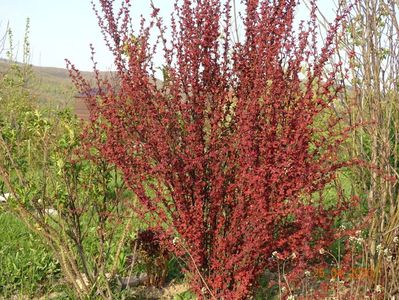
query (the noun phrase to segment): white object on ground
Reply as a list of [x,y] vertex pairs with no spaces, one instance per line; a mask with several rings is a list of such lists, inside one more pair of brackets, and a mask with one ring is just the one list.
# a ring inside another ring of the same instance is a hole
[[6,200],[11,196],[10,193],[6,193],[2,195],[0,195],[0,203],[4,203],[8,201]]
[[45,209],[45,213],[50,216],[58,216],[58,211],[56,209],[52,208],[47,208],[49,209]]

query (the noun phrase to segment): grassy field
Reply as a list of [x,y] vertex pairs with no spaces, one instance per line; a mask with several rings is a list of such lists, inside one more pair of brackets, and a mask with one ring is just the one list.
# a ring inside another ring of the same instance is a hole
[[31,299],[35,297],[39,298],[44,295],[53,295],[58,294],[57,299],[61,299],[67,297],[67,293],[60,293],[60,291],[65,291],[66,287],[63,283],[61,279],[60,267],[57,261],[52,258],[49,251],[40,240],[38,236],[29,231],[25,225],[14,216],[0,208],[0,289],[0,299]]

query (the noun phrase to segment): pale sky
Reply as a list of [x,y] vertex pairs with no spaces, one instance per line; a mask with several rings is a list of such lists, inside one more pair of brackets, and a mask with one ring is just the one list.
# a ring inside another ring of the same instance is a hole
[[[31,63],[38,66],[65,67],[64,59],[69,58],[80,70],[92,70],[89,43],[93,44],[97,52],[98,67],[102,70],[111,69],[113,59],[105,45],[89,0],[0,0],[0,36],[3,36],[8,22],[13,32],[15,46],[20,46],[18,51],[21,55],[25,28],[26,18],[30,18],[30,33],[29,37],[31,45]],[[132,12],[138,21],[139,15],[149,16],[150,12],[149,0],[133,0]],[[154,4],[161,9],[161,15],[167,18],[171,13],[174,0],[154,0]]]
[[[13,32],[15,51],[21,54],[25,28],[26,18],[30,17],[30,24],[31,64],[39,66],[47,66],[65,68],[64,58],[69,58],[80,70],[92,70],[89,45],[91,42],[95,47],[99,70],[111,70],[113,60],[105,46],[97,24],[97,20],[92,10],[90,0],[0,0],[0,36],[3,36],[8,22]],[[132,7],[133,19],[138,20],[139,15],[149,16],[151,10],[149,6],[150,0],[132,0]],[[168,17],[172,11],[174,0],[154,0],[155,5],[161,9],[161,14],[166,20],[166,25]],[[333,5],[333,0],[319,0],[319,7],[328,15],[332,15]],[[20,55],[17,60],[21,59]]]

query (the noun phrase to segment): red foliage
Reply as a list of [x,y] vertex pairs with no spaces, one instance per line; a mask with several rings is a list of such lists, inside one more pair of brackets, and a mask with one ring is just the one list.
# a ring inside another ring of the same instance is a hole
[[[211,0],[183,1],[175,6],[176,17],[171,20],[171,40],[167,41],[164,26],[155,7],[148,27],[143,20],[140,32],[134,37],[130,28],[129,1],[125,0],[117,13],[111,0],[100,0],[102,13],[96,10],[100,26],[110,50],[114,53],[118,77],[118,87],[113,89],[110,82],[97,77],[98,96],[91,93],[92,87],[80,75],[73,65],[68,62],[72,77],[81,92],[86,94],[91,116],[90,142],[111,162],[115,163],[125,175],[126,182],[138,197],[142,214],[149,212],[164,233],[166,242],[176,237],[170,247],[178,254],[186,253],[192,288],[201,297],[214,297],[218,299],[243,299],[251,293],[258,277],[266,267],[273,268],[276,262],[271,257],[275,250],[284,258],[295,252],[297,256],[288,269],[295,275],[318,254],[317,250],[332,240],[332,222],[339,209],[327,210],[311,195],[320,190],[333,179],[336,171],[346,163],[338,161],[337,150],[344,138],[335,128],[339,121],[328,112],[340,89],[336,82],[339,64],[331,65],[328,72],[325,67],[334,52],[340,17],[331,26],[324,45],[317,45],[315,12],[314,4],[309,23],[300,25],[298,34],[294,32],[293,21],[297,0],[244,0],[246,10],[243,18],[245,37],[243,43],[233,43],[230,36],[231,18],[230,1]],[[157,50],[149,43],[150,33],[155,28],[160,29],[159,40],[165,54],[164,82],[155,80],[154,54]],[[304,79],[298,76],[305,69]]]

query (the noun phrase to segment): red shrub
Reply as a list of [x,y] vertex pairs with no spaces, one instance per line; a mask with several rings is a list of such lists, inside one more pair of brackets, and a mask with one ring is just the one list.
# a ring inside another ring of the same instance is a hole
[[[336,82],[339,64],[332,65],[327,73],[325,68],[334,51],[340,17],[331,27],[324,45],[317,46],[314,6],[310,21],[295,34],[293,27],[294,10],[298,2],[293,0],[244,0],[246,11],[243,19],[245,35],[243,43],[233,43],[230,38],[231,14],[230,2],[216,0],[182,1],[175,9],[178,18],[172,18],[170,42],[165,40],[167,34],[155,8],[148,28],[143,20],[140,32],[134,36],[130,30],[129,1],[125,0],[119,12],[115,12],[111,0],[100,0],[102,12],[95,10],[107,43],[114,55],[118,78],[118,88],[112,88],[111,82],[97,78],[98,95],[91,94],[92,88],[68,61],[72,77],[82,93],[86,93],[93,128],[88,133],[92,144],[108,159],[123,171],[127,183],[138,197],[142,215],[149,213],[165,234],[165,243],[175,237],[175,243],[169,245],[176,253],[187,257],[192,289],[201,297],[215,297],[219,299],[243,299],[251,293],[258,277],[266,267],[274,268],[273,251],[285,258],[296,252],[296,259],[290,263],[289,271],[295,275],[317,254],[317,247],[323,246],[332,239],[331,229],[333,219],[339,209],[327,210],[311,195],[333,180],[335,172],[345,163],[338,160],[337,149],[344,139],[334,126],[340,121],[332,116],[330,106],[340,89]],[[160,82],[155,79],[153,56],[156,50],[148,41],[153,28],[160,28],[159,40],[165,54],[164,81]],[[298,74],[305,70],[303,80]]]

